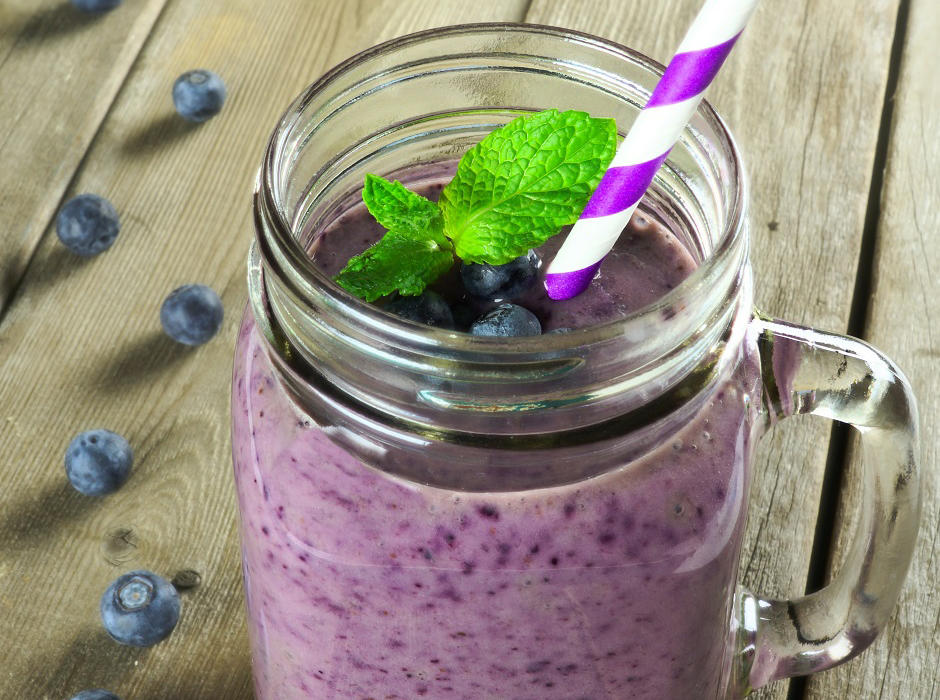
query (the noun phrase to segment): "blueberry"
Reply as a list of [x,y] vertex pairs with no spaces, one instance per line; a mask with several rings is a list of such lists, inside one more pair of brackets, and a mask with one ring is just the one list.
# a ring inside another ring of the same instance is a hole
[[172,94],[175,108],[182,117],[193,122],[204,122],[220,112],[227,95],[225,86],[221,78],[214,72],[207,70],[192,70],[180,75],[174,83]]
[[537,282],[540,261],[536,253],[530,250],[527,254],[516,258],[508,263],[501,265],[480,264],[474,263],[461,265],[460,275],[467,293],[476,298],[499,302],[513,299],[531,289]]
[[171,339],[183,344],[193,346],[205,343],[217,333],[222,323],[224,310],[221,300],[213,290],[206,285],[189,284],[177,288],[164,300],[160,312],[160,320],[164,330]]
[[114,9],[120,5],[123,0],[71,0],[72,5],[81,10],[93,13],[103,13]]
[[116,641],[123,644],[141,647],[151,646],[166,638],[176,626],[180,612],[180,603],[177,591],[169,581],[149,571],[137,570],[123,575],[112,583],[103,594],[100,605],[100,612],[103,624],[109,635]]
[[430,291],[426,291],[418,296],[396,296],[385,305],[385,310],[407,320],[418,323],[452,330],[455,326],[453,315],[446,301],[437,293]]
[[120,222],[117,212],[112,204],[102,197],[92,194],[81,194],[68,201],[60,210],[56,219],[56,231],[61,242],[70,250],[79,255],[87,257],[97,255],[110,247],[114,242],[120,230]]
[[499,306],[485,314],[475,321],[471,327],[470,333],[474,335],[502,337],[521,336],[533,336],[541,334],[541,325],[537,317],[530,311],[520,306],[506,303]]
[[103,690],[98,689],[94,690],[87,690],[79,692],[79,693],[71,698],[71,700],[121,700],[118,696],[110,692]]
[[133,452],[127,440],[119,434],[106,430],[91,430],[79,434],[70,442],[65,455],[65,471],[72,485],[80,492],[89,495],[105,495],[113,492],[122,486],[129,476],[133,460]]
[[568,327],[561,327],[548,332],[547,334],[558,334],[571,332],[572,329]]

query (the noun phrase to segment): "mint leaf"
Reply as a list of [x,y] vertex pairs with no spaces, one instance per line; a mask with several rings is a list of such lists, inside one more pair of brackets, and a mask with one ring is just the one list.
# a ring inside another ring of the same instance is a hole
[[422,238],[410,231],[389,231],[375,244],[362,253],[352,258],[334,280],[352,294],[371,302],[396,290],[404,296],[420,295],[427,285],[448,270],[453,263],[453,247],[440,231],[439,221],[436,230],[429,229],[426,237]]
[[352,258],[334,280],[348,291],[370,302],[396,291],[405,296],[420,295],[427,285],[449,269],[453,262],[453,245],[442,233],[443,222],[439,208],[435,203],[407,189],[399,182],[391,182],[381,177],[369,174],[366,178],[363,194],[363,201],[377,221],[389,230],[382,239],[362,253]]
[[496,265],[506,263],[545,241],[562,227],[576,221],[615,153],[617,132],[614,120],[592,118],[587,113],[575,111],[559,112],[553,109],[516,119],[490,134],[462,157],[453,180],[443,190],[440,206],[444,219],[444,233],[454,242],[457,255],[466,262],[485,262]]
[[370,212],[380,224],[389,230],[414,233],[420,236],[430,229],[434,223],[441,215],[440,210],[435,203],[407,189],[399,181],[391,182],[376,175],[366,174],[363,199]]

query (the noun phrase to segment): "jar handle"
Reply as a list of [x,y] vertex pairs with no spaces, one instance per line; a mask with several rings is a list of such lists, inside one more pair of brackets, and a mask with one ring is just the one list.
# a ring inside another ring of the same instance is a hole
[[739,644],[735,673],[741,695],[775,680],[808,674],[836,666],[863,652],[886,625],[897,602],[911,560],[920,518],[921,498],[918,465],[917,408],[908,382],[894,363],[862,341],[757,316],[751,326],[757,337],[769,424],[794,414],[811,414],[847,423],[858,429],[862,445],[864,493],[859,520],[851,547],[837,576],[823,590],[792,600],[767,600],[739,587],[735,616]]

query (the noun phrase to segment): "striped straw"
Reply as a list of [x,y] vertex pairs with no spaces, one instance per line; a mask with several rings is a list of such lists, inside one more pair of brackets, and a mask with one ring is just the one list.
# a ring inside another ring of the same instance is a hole
[[573,298],[587,288],[632,215],[655,175],[697,108],[704,92],[718,72],[753,12],[759,0],[707,0],[653,92],[648,103],[640,113],[588,203],[547,270],[545,285],[548,295],[555,300]]

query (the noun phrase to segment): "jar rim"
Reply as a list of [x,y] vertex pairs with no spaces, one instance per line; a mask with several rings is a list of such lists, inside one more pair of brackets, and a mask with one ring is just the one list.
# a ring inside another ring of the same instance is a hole
[[[725,211],[724,227],[717,235],[711,252],[702,259],[694,271],[665,295],[648,305],[618,318],[563,333],[507,339],[483,337],[418,324],[401,319],[351,294],[327,277],[303,248],[278,200],[277,190],[279,155],[302,111],[322,92],[353,69],[377,58],[430,39],[461,35],[511,33],[543,35],[578,41],[616,55],[638,65],[653,75],[661,76],[666,66],[640,53],[610,40],[574,30],[538,24],[504,23],[474,23],[448,26],[420,31],[390,40],[367,49],[347,59],[325,73],[298,96],[283,114],[267,143],[255,193],[255,214],[260,253],[265,269],[279,269],[278,260],[287,263],[294,274],[280,280],[301,297],[325,300],[327,308],[342,309],[351,322],[370,328],[391,331],[398,341],[414,350],[448,349],[457,352],[483,352],[498,361],[512,362],[516,358],[548,351],[560,351],[631,334],[631,328],[647,328],[661,319],[663,311],[707,288],[717,272],[733,264],[746,234],[745,217],[747,198],[747,180],[739,151],[726,124],[706,100],[702,100],[696,113],[706,121],[720,140],[734,184]],[[273,243],[277,250],[277,256],[268,247]]]

